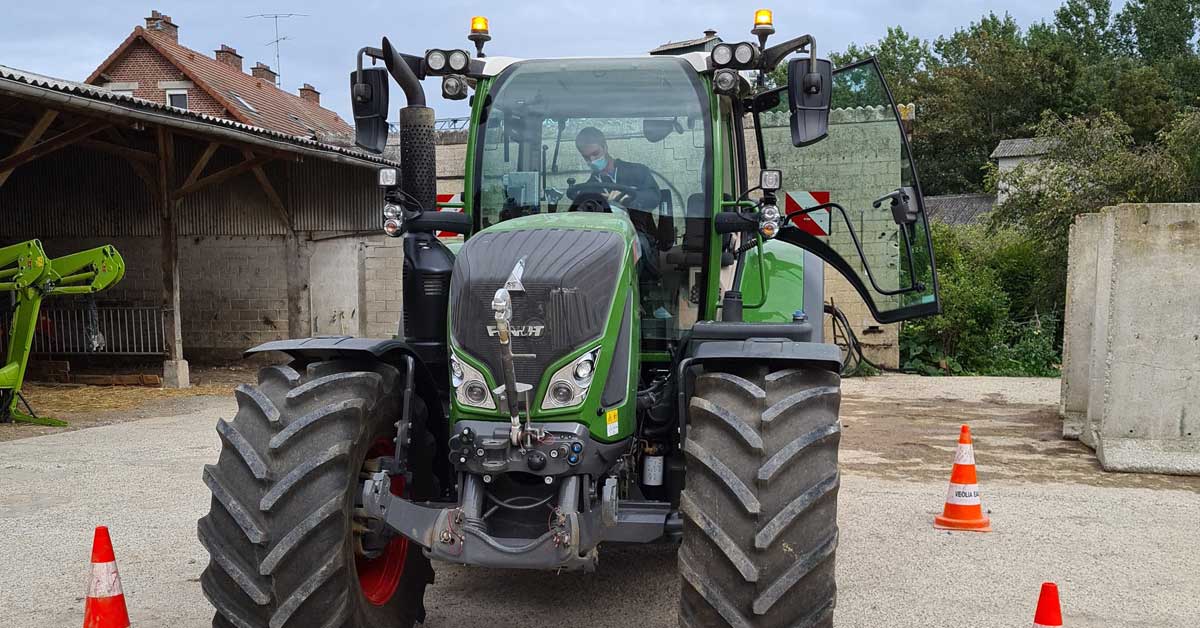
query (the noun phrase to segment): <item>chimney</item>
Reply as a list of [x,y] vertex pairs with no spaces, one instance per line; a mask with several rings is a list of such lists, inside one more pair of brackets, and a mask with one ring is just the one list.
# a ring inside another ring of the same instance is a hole
[[237,70],[242,72],[243,64],[242,66],[243,57],[237,53],[236,49],[222,43],[221,48],[215,51],[215,56],[216,60]]
[[172,22],[170,16],[161,14],[158,10],[153,10],[150,16],[145,18],[145,29],[165,36],[174,41],[178,41],[178,26]]
[[299,96],[304,100],[312,103],[316,105],[320,105],[320,92],[315,89],[312,85],[305,83],[299,90]]
[[251,69],[251,73],[254,77],[268,81],[272,84],[275,84],[278,75],[267,65],[261,62],[256,62],[255,66]]
[[713,29],[708,29],[704,31],[703,32],[703,33],[706,38],[710,38],[713,37],[717,35],[717,31]]

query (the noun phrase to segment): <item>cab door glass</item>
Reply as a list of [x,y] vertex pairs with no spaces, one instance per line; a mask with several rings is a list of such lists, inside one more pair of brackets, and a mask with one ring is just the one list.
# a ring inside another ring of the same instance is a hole
[[[939,308],[931,242],[917,175],[909,150],[906,126],[873,58],[835,70],[828,138],[806,147],[795,147],[791,142],[787,89],[774,90],[760,97],[755,119],[764,164],[784,173],[780,207],[788,213],[828,203],[835,206],[793,217],[794,228],[782,230],[780,237],[815,253],[848,278],[879,322],[893,322],[938,312]],[[907,212],[901,203],[894,207],[890,194],[907,202]]]

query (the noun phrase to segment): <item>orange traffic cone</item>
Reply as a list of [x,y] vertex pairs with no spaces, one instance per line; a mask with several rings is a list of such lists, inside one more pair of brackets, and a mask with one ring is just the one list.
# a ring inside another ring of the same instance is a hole
[[962,425],[943,514],[935,518],[934,527],[938,529],[991,532],[990,521],[982,512],[976,472],[972,441],[968,425]]
[[91,560],[91,573],[89,577],[87,596],[85,604],[84,628],[130,628],[130,622],[118,572],[111,540],[107,527],[101,526],[95,530]]
[[1053,628],[1062,627],[1063,623],[1057,585],[1051,582],[1047,582],[1042,584],[1033,624],[1035,628]]

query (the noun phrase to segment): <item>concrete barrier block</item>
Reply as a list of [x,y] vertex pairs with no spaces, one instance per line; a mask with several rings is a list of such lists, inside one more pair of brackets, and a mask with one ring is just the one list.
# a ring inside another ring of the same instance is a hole
[[1097,318],[1093,346],[1103,348],[1102,361],[1092,363],[1092,372],[1103,370],[1103,377],[1090,379],[1089,422],[1097,400],[1102,409],[1091,429],[1096,437],[1096,454],[1105,470],[1187,474],[1200,474],[1200,240],[1200,204],[1157,204],[1116,207],[1106,217],[1097,259],[1106,260],[1104,241],[1111,225],[1111,264],[1098,266],[1097,312],[1107,310],[1107,316]]
[[1088,402],[1089,368],[1096,297],[1097,252],[1104,216],[1100,213],[1078,215],[1070,229],[1067,285],[1064,321],[1063,360],[1062,371],[1060,413],[1063,419],[1063,438],[1079,440],[1086,418]]
[[1100,224],[1096,236],[1096,254],[1094,295],[1095,305],[1092,314],[1092,326],[1091,341],[1088,350],[1088,366],[1087,403],[1080,429],[1079,439],[1094,450],[1096,447],[1096,429],[1100,424],[1105,406],[1105,383],[1107,375],[1108,326],[1109,314],[1108,306],[1111,289],[1113,258],[1114,223],[1110,208],[1106,208],[1099,220]]

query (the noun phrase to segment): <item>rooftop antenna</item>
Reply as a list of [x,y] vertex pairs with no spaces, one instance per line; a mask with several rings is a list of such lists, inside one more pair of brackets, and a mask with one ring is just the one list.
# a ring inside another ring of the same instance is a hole
[[279,31],[279,20],[295,17],[307,17],[309,14],[289,13],[286,14],[276,13],[270,14],[258,14],[245,16],[245,19],[262,18],[274,20],[274,27],[275,39],[265,44],[269,46],[273,45],[275,49],[275,61],[276,85],[282,85],[282,76],[280,54],[280,42],[291,39],[287,36],[280,36]]

